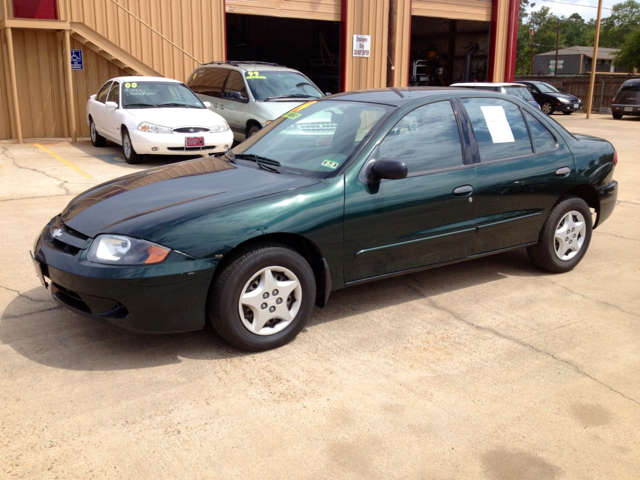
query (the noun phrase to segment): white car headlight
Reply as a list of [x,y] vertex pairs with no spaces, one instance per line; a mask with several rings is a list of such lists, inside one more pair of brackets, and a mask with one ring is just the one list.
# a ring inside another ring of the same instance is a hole
[[147,241],[119,235],[104,234],[97,237],[92,243],[87,256],[88,260],[98,263],[124,265],[147,265],[160,263],[167,257],[171,250],[167,248]]
[[138,125],[138,130],[148,133],[163,133],[161,134],[173,133],[172,128],[158,125],[152,124],[148,122],[143,122]]
[[229,128],[228,122],[224,121],[221,123],[213,125],[210,129],[210,132],[214,133],[227,131]]
[[557,99],[562,103],[574,103],[574,102],[561,97],[559,98]]

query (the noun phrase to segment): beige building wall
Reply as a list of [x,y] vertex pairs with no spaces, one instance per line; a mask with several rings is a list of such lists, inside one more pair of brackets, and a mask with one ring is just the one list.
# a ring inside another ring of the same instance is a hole
[[252,0],[226,0],[226,12],[228,13],[283,17],[333,21],[340,21],[341,17],[341,0],[262,0],[258,1]]
[[411,15],[463,20],[491,21],[491,16],[492,4],[491,0],[413,0],[411,7]]

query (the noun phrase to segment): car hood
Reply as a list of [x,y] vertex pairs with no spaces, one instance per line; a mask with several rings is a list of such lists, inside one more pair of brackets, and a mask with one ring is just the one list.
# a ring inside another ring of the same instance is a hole
[[289,191],[319,182],[318,179],[280,174],[232,164],[220,158],[208,157],[139,172],[96,186],[73,199],[61,214],[63,222],[71,228],[89,237],[94,237],[101,233],[118,233],[141,238],[154,231],[179,220],[208,213],[215,208],[284,191]]
[[575,96],[570,94],[558,93],[551,93],[547,94],[557,98],[561,98],[565,99],[569,101],[575,102],[579,101],[579,98]]
[[271,120],[274,120],[290,110],[308,101],[312,101],[316,99],[306,99],[284,100],[277,100],[273,100],[260,102],[261,107],[269,114],[263,116],[268,117],[269,115]]
[[205,126],[210,127],[216,124],[223,122],[223,118],[219,115],[205,108],[201,109],[193,108],[182,108],[176,107],[174,108],[135,108],[126,110],[129,115],[133,117],[139,122],[147,121],[154,124],[175,128],[177,127],[198,126]]

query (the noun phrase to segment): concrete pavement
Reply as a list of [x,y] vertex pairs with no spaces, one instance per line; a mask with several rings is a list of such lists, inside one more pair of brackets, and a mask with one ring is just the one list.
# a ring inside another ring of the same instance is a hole
[[552,276],[530,266],[523,250],[334,292],[326,309],[316,309],[308,325],[293,343],[273,351],[250,355],[231,350],[210,328],[189,334],[149,336],[112,329],[84,319],[58,307],[37,280],[27,254],[42,226],[77,194],[103,181],[167,161],[132,167],[123,162],[119,147],[93,148],[89,142],[51,143],[16,145],[0,142],[0,287],[0,478],[221,479],[510,479],[636,479],[640,470],[640,209],[639,117],[615,121],[609,116],[553,115],[572,132],[601,136],[613,142],[618,151],[619,202],[611,218],[595,231],[588,254],[573,272]]

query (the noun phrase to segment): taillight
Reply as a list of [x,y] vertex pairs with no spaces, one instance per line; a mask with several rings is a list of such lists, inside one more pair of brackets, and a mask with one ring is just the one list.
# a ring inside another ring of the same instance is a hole
[[617,151],[614,146],[614,150],[613,161],[614,166],[617,166],[618,160]]

